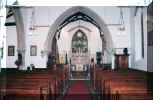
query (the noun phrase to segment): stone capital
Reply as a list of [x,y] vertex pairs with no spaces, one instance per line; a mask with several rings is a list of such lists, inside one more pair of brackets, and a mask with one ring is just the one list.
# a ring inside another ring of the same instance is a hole
[[25,48],[21,48],[19,49],[18,47],[17,52],[22,54],[25,53],[26,49]]

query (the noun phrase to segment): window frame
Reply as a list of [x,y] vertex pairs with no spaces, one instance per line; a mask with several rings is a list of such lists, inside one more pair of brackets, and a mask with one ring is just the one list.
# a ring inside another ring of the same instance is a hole
[[30,56],[37,56],[37,45],[31,45],[30,48]]
[[15,46],[13,45],[9,45],[8,48],[8,56],[15,56]]

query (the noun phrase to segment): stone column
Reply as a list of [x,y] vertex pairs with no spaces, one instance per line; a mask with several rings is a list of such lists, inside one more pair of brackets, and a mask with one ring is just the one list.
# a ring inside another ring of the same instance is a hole
[[102,61],[102,65],[104,63],[104,52],[106,48],[106,42],[104,38],[104,36],[101,37],[102,41],[102,52],[103,54],[101,55],[102,59],[101,58]]
[[134,17],[134,12],[136,8],[132,8],[131,10],[130,8],[130,19],[129,17],[130,23],[130,47],[131,47],[129,59],[129,68],[134,67],[135,67],[135,27],[134,22],[135,24]]
[[22,16],[20,7],[15,7],[14,9],[13,7],[14,16],[16,24],[17,38],[17,50],[18,54],[21,53],[22,57],[22,64],[19,69],[23,69],[25,66],[25,50],[26,46],[25,41],[25,33],[24,26],[23,17]]

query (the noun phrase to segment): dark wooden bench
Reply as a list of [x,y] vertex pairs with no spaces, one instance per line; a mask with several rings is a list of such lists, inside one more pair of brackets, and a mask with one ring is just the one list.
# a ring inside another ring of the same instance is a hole
[[5,73],[5,74],[0,80],[1,81],[3,82],[0,88],[0,94],[3,96],[0,96],[2,98],[5,100],[34,100],[32,99],[41,100],[55,100],[58,95],[59,94],[63,92],[64,85],[66,85],[65,82],[67,78],[67,68],[58,68],[55,70],[46,70],[44,69],[40,71],[41,70],[29,71],[15,71],[16,73],[12,73],[14,72],[14,70],[10,72]]
[[[95,84],[94,84],[96,92],[98,93],[102,100],[151,100],[153,99],[152,94],[152,88],[148,88],[148,75],[145,73],[137,71],[129,71],[131,70],[125,71],[121,71],[105,70],[105,71],[99,68],[94,71],[95,75],[94,79]],[[149,79],[151,79],[150,77]]]

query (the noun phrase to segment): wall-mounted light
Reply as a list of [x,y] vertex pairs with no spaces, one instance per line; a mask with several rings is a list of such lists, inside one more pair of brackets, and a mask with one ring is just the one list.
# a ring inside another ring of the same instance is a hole
[[45,57],[44,56],[49,54],[49,51],[47,50],[41,50],[40,54],[41,52],[41,57]]

